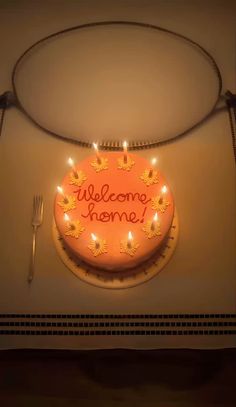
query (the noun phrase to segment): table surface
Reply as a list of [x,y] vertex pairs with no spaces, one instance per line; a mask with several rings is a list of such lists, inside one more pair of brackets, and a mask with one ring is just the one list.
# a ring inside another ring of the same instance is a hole
[[[235,223],[236,200],[235,187],[235,170],[229,124],[226,111],[219,113],[189,135],[174,143],[150,150],[143,150],[137,153],[144,157],[158,156],[160,169],[168,180],[174,195],[179,217],[179,240],[174,256],[162,272],[150,281],[133,288],[121,290],[112,290],[97,288],[82,281],[66,268],[58,256],[52,238],[53,204],[56,187],[68,169],[66,162],[70,155],[78,161],[89,155],[91,151],[53,138],[32,125],[21,112],[13,108],[7,112],[0,144],[1,171],[0,176],[1,199],[0,204],[1,243],[0,248],[0,314],[7,314],[171,314],[232,314],[236,312],[236,267],[235,246],[236,242]],[[148,337],[98,338],[43,338],[14,336],[0,336],[0,347],[62,347],[75,348],[112,347],[211,347],[236,346],[235,335],[204,337]],[[34,193],[42,193],[44,197],[44,220],[38,234],[35,278],[30,287],[27,283],[32,234],[31,223],[32,201]],[[234,63],[231,56],[233,52],[232,23],[224,30],[228,40],[226,48],[214,49],[222,69],[226,86],[233,87],[235,83]],[[9,86],[8,76],[14,61],[26,42],[27,32],[25,27],[22,33],[24,40],[16,39],[16,50],[13,40],[9,38],[9,48],[2,44],[2,49],[8,57],[4,62],[2,84],[4,90]],[[212,46],[217,37],[217,29],[230,17],[226,14],[221,16],[219,7],[216,11],[218,24],[212,25],[211,44],[204,43]],[[22,12],[18,9],[18,24],[15,28],[16,32],[25,25]],[[43,30],[39,23],[40,28],[31,35],[40,38]],[[73,25],[72,13],[64,24]],[[182,20],[177,18],[175,29],[181,28]],[[16,21],[16,16],[7,11],[11,22]],[[191,35],[190,22],[195,21],[189,12],[189,35]],[[35,15],[35,10],[28,8],[28,16]],[[201,16],[199,12],[196,16],[195,28]],[[204,44],[202,34],[198,32],[199,40]],[[8,29],[5,23],[3,29],[6,34]],[[137,8],[136,17],[141,15]],[[163,18],[163,25],[168,22]]]

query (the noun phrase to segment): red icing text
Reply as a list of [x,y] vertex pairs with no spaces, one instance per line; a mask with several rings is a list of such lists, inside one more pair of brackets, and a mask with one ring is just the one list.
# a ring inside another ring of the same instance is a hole
[[[77,201],[85,201],[89,202],[88,207],[87,213],[80,214],[84,218],[89,218],[90,221],[108,222],[112,222],[119,221],[117,222],[144,223],[144,216],[147,208],[146,205],[151,199],[147,198],[146,194],[137,192],[116,193],[110,192],[110,186],[107,184],[103,184],[99,192],[95,191],[95,187],[92,183],[86,188],[80,188],[73,192],[77,193]],[[95,211],[95,204],[101,202],[107,203],[110,202],[125,203],[123,202],[131,203],[135,201],[140,203],[140,204],[146,206],[142,210],[139,217],[136,212],[132,211],[130,212],[124,211],[120,212],[116,210],[108,212],[105,210],[99,213]]]
[[109,184],[104,184],[101,188],[101,192],[95,192],[95,187],[92,183],[88,187],[83,189],[81,188],[75,191],[77,194],[77,200],[79,201],[83,201],[83,200],[87,201],[104,202],[131,202],[136,200],[145,205],[152,200],[147,198],[146,194],[143,193],[141,194],[137,192],[117,193],[119,194],[111,193],[109,192],[110,188]]

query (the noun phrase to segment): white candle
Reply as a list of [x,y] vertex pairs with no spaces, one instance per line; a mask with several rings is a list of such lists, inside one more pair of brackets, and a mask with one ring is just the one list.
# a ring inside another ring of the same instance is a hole
[[[157,161],[156,157],[155,159],[154,157],[152,160],[151,158],[151,164],[153,168],[155,165],[156,165]],[[153,175],[153,169],[152,167],[149,172],[149,177],[151,178]]]
[[133,236],[130,230],[128,233],[127,247],[130,248],[132,247],[132,244]]
[[97,236],[95,234],[91,233],[91,237],[93,241],[96,241],[97,240]]
[[69,218],[68,214],[65,213],[64,216],[64,220],[67,222],[71,221],[70,220],[70,216]]
[[127,163],[127,157],[128,159],[127,152],[128,145],[127,141],[124,141],[123,143],[124,157],[124,162]]
[[68,200],[64,193],[64,191],[62,187],[61,186],[57,186],[57,190],[59,194],[60,193],[62,195],[65,202],[68,202]]
[[74,162],[72,158],[71,157],[68,159],[68,163],[69,165],[72,169],[75,177],[78,178],[78,174],[74,165]]
[[72,229],[74,229],[74,225],[73,224],[70,220],[70,218],[66,212],[64,215],[64,219],[67,223],[67,226]]
[[97,239],[97,236],[93,233],[91,233],[91,237],[92,239],[95,243],[95,247],[98,248],[99,248],[99,243]]
[[101,162],[100,153],[99,154],[98,144],[97,143],[93,143],[93,147],[94,147],[97,159],[97,161],[100,165]]
[[164,186],[161,188],[161,196],[159,200],[159,203],[162,203],[163,201],[164,196],[162,195],[166,194],[167,190],[167,186],[166,185],[162,185]]
[[158,220],[158,216],[157,212],[156,212],[153,218],[151,225],[151,229],[154,230],[155,228],[155,226]]

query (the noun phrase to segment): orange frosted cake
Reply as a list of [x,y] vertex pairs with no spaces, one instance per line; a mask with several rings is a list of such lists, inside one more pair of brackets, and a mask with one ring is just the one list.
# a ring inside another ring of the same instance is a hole
[[168,185],[159,170],[154,167],[145,159],[135,154],[126,155],[122,152],[101,152],[100,154],[91,156],[72,167],[62,182],[55,199],[54,215],[57,228],[62,239],[68,251],[72,253],[78,259],[95,268],[113,271],[118,271],[136,267],[149,258],[159,250],[168,235],[173,220],[174,210],[174,203],[172,194]]

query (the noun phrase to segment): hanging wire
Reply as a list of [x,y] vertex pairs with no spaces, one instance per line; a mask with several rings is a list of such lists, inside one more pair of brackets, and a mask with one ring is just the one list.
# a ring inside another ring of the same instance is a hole
[[232,138],[232,144],[235,162],[236,162],[236,94],[234,94],[228,90],[225,94],[226,103],[228,111],[230,125]]
[[0,117],[0,137],[1,137],[3,126],[6,109],[15,104],[15,98],[13,93],[9,91],[7,91],[0,95],[0,108],[1,112]]
[[1,111],[0,116],[1,114],[0,119],[0,136],[1,138],[3,126],[5,113],[6,112],[6,108],[3,108]]

